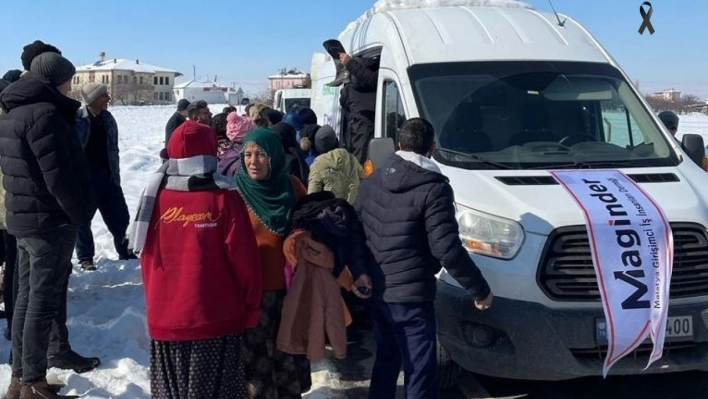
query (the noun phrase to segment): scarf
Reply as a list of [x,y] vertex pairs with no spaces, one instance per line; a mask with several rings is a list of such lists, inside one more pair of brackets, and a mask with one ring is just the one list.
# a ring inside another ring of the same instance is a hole
[[141,194],[134,220],[130,228],[129,239],[129,248],[137,254],[141,252],[146,240],[152,215],[158,192],[161,188],[183,192],[223,189],[232,190],[236,188],[232,181],[216,172],[217,164],[217,158],[213,156],[202,156],[178,159],[168,159],[154,174],[149,177],[148,182]]
[[[285,153],[279,138],[275,133],[266,128],[257,128],[249,133],[244,140],[241,158],[241,169],[234,178],[242,197],[249,209],[269,231],[282,237],[288,229],[291,213],[296,201],[294,191],[285,163]],[[266,180],[259,181],[252,179],[248,173],[243,153],[253,143],[269,156],[270,174]]]
[[410,151],[398,150],[395,154],[405,160],[413,163],[419,166],[424,169],[440,174],[443,174],[437,164],[433,162],[430,158],[424,156]]

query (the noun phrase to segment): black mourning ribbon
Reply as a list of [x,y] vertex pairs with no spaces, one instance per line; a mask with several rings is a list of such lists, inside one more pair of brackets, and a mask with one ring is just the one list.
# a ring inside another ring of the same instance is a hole
[[[642,35],[644,31],[647,28],[652,36],[655,31],[650,21],[651,15],[652,17],[653,10],[652,6],[650,2],[643,2],[640,6],[640,13],[643,19],[643,22],[638,31]],[[646,4],[649,8],[648,12],[645,12],[643,8]]]

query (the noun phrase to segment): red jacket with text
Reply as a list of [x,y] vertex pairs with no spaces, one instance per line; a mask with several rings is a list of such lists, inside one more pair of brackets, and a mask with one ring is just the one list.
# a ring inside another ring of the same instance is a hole
[[146,295],[148,328],[152,339],[163,341],[203,340],[242,333],[245,329],[255,327],[259,320],[262,288],[259,253],[246,206],[237,191],[215,190],[186,192],[161,189],[157,196],[146,242],[141,255],[141,263]]

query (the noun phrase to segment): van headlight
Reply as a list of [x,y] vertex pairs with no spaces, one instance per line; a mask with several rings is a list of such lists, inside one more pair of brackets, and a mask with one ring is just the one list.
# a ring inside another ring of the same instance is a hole
[[522,226],[514,221],[487,214],[456,204],[457,211],[456,215],[461,239],[464,246],[468,251],[479,254],[504,259],[511,259],[517,254],[524,240],[524,232]]

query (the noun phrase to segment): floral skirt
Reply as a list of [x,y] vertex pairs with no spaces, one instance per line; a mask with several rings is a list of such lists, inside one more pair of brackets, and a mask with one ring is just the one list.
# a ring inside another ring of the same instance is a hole
[[245,364],[243,360],[243,335],[234,335],[215,339],[195,341],[152,341],[150,353],[150,370],[152,398],[161,399],[238,399],[247,398]]
[[261,313],[258,326],[245,332],[244,358],[245,357],[248,397],[254,399],[300,399],[302,393],[307,392],[312,384],[309,361],[303,356],[294,356],[279,351],[276,346],[276,341],[281,319],[283,301],[286,291],[264,291],[261,305]]

